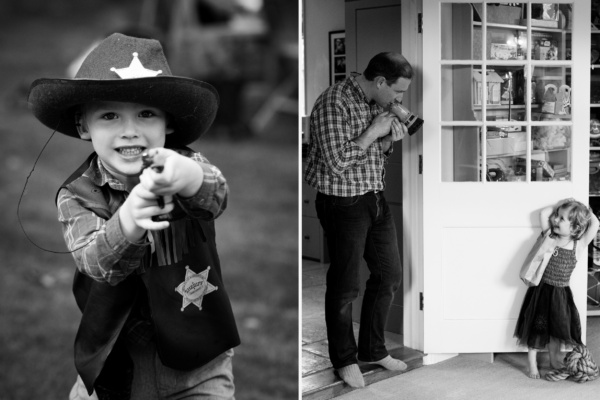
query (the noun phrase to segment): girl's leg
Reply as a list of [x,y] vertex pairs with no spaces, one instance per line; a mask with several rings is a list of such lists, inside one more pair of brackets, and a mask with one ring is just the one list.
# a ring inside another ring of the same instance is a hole
[[528,376],[533,379],[540,379],[540,374],[537,365],[537,350],[532,348],[531,347],[528,351],[529,372]]
[[561,344],[559,340],[551,336],[549,342],[548,346],[550,363],[551,368],[556,369],[562,368],[564,366],[562,361],[563,359],[562,354],[560,351]]

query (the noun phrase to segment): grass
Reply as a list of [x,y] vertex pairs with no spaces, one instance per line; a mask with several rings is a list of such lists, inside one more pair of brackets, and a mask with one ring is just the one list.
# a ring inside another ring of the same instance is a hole
[[[34,16],[14,15],[4,19],[0,37],[0,165],[5,173],[0,175],[0,216],[3,222],[0,226],[0,371],[0,400],[45,399],[65,399],[76,377],[72,351],[79,315],[71,293],[72,274],[75,267],[70,255],[45,252],[32,245],[21,231],[16,214],[19,197],[28,173],[50,132],[32,117],[25,104],[27,89],[33,79],[44,76],[58,76],[73,57],[107,27],[107,17],[127,18],[126,9],[123,13],[112,4],[110,9],[91,20],[77,20],[77,15],[63,14],[58,21]],[[262,137],[235,141],[209,134],[193,145],[220,167],[229,182],[231,193],[228,209],[216,222],[217,238],[225,284],[231,297],[243,344],[235,350],[234,371],[238,399],[296,399],[298,391],[298,165],[296,117],[278,117]],[[30,180],[20,211],[22,222],[32,240],[43,247],[57,251],[65,250],[53,200],[57,188],[91,151],[90,145],[56,134],[42,155]]]

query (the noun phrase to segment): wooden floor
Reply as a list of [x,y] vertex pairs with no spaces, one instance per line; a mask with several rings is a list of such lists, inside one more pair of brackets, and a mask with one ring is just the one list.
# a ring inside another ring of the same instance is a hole
[[[302,287],[302,395],[304,400],[329,399],[354,390],[346,384],[335,374],[329,359],[324,317],[325,275],[328,265],[308,260],[303,260]],[[386,332],[386,346],[393,357],[403,360],[408,366],[407,371],[402,372],[386,370],[378,366],[366,364],[358,364],[367,385],[411,370],[422,366],[423,353],[403,346],[403,340],[402,335]],[[355,337],[360,324],[354,323]]]

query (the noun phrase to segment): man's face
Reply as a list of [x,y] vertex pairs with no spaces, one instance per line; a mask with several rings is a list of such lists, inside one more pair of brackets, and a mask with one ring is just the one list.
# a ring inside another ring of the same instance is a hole
[[377,84],[377,90],[374,99],[376,103],[385,108],[392,102],[402,102],[403,96],[407,90],[412,80],[400,77],[393,84],[389,85],[385,79],[381,79]]
[[139,176],[142,165],[141,154],[147,149],[164,146],[166,135],[173,130],[167,127],[167,114],[158,108],[135,103],[113,102],[96,102],[85,105],[83,112],[82,126],[87,132],[80,130],[80,136],[84,139],[91,139],[93,147],[107,170],[124,183],[135,181]]

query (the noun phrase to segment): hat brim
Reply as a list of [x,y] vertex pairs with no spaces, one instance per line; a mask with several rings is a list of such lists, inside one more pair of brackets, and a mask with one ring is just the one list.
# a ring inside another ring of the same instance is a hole
[[32,83],[28,99],[29,105],[34,115],[47,127],[72,137],[79,138],[75,123],[76,106],[89,102],[102,101],[112,101],[136,103],[159,108],[172,116],[174,133],[167,135],[166,145],[188,145],[200,137],[210,126],[215,118],[219,103],[219,97],[215,88],[208,83],[189,78],[172,76],[116,80],[39,79]]

